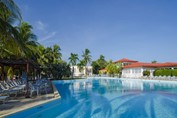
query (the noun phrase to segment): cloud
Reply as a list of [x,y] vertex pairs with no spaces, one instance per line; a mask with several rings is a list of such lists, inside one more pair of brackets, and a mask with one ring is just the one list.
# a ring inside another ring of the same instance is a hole
[[39,41],[38,39],[39,43],[46,45],[50,45],[48,44],[56,42],[52,39],[56,36],[57,32],[55,31],[49,31],[50,27],[46,24],[40,20],[38,21],[37,21],[35,26],[37,27],[35,27],[38,33],[39,39],[38,37]]
[[41,21],[37,21],[36,24],[36,28],[41,31],[46,31],[46,25]]
[[49,39],[53,38],[56,34],[56,32],[51,32],[53,33],[50,33],[45,36],[41,38],[42,39],[38,41],[40,42],[47,41]]

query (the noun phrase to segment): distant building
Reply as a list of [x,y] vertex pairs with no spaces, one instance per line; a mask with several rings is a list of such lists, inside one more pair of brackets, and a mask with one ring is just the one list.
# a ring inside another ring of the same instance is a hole
[[173,62],[159,63],[148,63],[136,62],[138,63],[133,63],[129,65],[123,67],[122,72],[122,77],[138,78],[143,77],[143,71],[148,70],[150,73],[150,77],[154,76],[153,75],[153,73],[156,69],[161,68],[167,68],[172,69],[177,68],[177,63]]
[[[139,61],[133,60],[132,60],[125,58],[123,58],[114,62],[113,63],[113,64],[117,64],[117,66],[119,66],[123,67],[129,65],[133,63],[137,63]],[[106,68],[99,70],[99,73],[102,74],[107,74],[107,72]],[[120,64],[121,65],[118,64],[119,62]]]
[[133,63],[137,63],[139,61],[132,60],[125,58],[118,60],[112,63],[122,63],[122,67],[129,65]]
[[[86,70],[85,65],[82,70],[81,69],[80,71],[78,66],[74,66],[74,72],[73,76],[76,77],[80,77],[86,75]],[[93,71],[92,66],[87,66],[87,75],[89,75],[89,76],[93,74]],[[71,70],[72,73],[73,70],[73,66],[70,66]]]
[[[147,70],[148,71],[150,72],[150,77],[152,77],[155,70],[159,68],[166,68],[173,69],[177,69],[177,62],[173,62],[159,63],[147,63],[139,62],[135,60],[132,60],[125,58],[118,60],[112,63],[116,64],[120,63],[122,67],[122,70],[121,77],[132,78],[139,78],[143,77],[143,72]],[[108,72],[105,70],[107,69],[103,69],[98,71],[103,74]]]

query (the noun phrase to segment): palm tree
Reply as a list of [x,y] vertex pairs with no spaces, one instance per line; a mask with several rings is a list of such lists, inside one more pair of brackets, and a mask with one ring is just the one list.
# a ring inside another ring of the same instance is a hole
[[26,22],[22,22],[20,26],[15,28],[19,31],[19,35],[21,38],[21,45],[18,47],[21,52],[22,56],[21,54],[22,57],[30,58],[34,60],[37,60],[37,57],[39,52],[38,47],[37,36],[34,34],[33,33],[31,30],[32,30],[32,26],[30,25]]
[[91,57],[90,53],[91,53],[89,49],[85,49],[85,50],[82,55],[83,59],[85,63],[84,67],[85,65],[85,74],[87,77],[87,66],[91,61]]
[[46,64],[48,60],[45,55],[46,48],[42,45],[39,45],[38,48],[39,52],[39,56],[37,60],[40,65],[42,65]]
[[151,63],[158,63],[156,62],[158,61],[155,60],[151,61]]
[[104,69],[107,65],[107,63],[104,56],[102,55],[100,55],[99,60],[98,58],[97,62],[100,67],[100,69]]
[[81,61],[77,64],[77,68],[78,66],[80,73],[82,71],[85,64],[84,60],[79,60]]
[[49,47],[48,46],[45,50],[44,48],[44,52],[42,53],[44,53],[44,57],[47,59],[47,63],[50,64],[58,64],[61,59],[62,54],[60,52],[61,49],[60,48],[58,45],[54,45],[53,48]]
[[16,46],[12,46],[11,45],[11,44],[15,44],[15,43],[19,45],[21,45],[20,37],[18,32],[16,28],[13,26],[14,22],[19,21],[20,23],[22,19],[20,11],[18,7],[13,1],[14,0],[1,0],[0,3],[0,9],[1,7],[0,14],[0,42],[2,45],[0,47],[2,49],[0,53],[1,57],[5,57],[1,55],[5,55],[6,58],[8,56],[14,53],[10,51],[9,50],[9,45],[12,47],[10,47],[10,50],[11,49]]
[[43,45],[39,45],[38,47],[39,53],[40,56],[39,56],[37,61],[39,61],[37,62],[44,66],[44,65],[48,64],[46,65],[54,64],[58,64],[62,61],[61,58],[62,55],[60,51],[61,50],[59,46],[58,45],[54,45],[53,48],[49,47],[45,48]]
[[72,79],[73,77],[74,71],[74,67],[77,63],[77,60],[79,60],[78,55],[78,54],[71,53],[70,57],[68,58],[69,60],[69,62],[72,66]]
[[55,44],[53,47],[53,53],[54,63],[58,63],[59,61],[60,59],[61,61],[61,57],[62,55],[60,51],[61,50],[60,46]]
[[13,0],[1,0],[0,3],[1,6],[4,6],[0,8],[2,9],[1,10],[2,12],[7,11],[5,12],[9,11],[10,13],[11,18],[13,18],[13,19],[21,21],[22,19],[21,12],[19,8],[14,2]]

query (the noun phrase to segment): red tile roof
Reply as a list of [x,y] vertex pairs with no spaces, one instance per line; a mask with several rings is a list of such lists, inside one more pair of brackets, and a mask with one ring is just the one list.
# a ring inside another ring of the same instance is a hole
[[129,65],[122,67],[125,68],[129,68],[142,67],[150,67],[154,68],[163,67],[177,67],[177,63],[176,62],[172,62],[160,63],[146,63],[136,62],[138,63],[133,63]]
[[134,63],[139,61],[132,60],[125,58],[118,60],[113,63],[124,62],[131,62]]

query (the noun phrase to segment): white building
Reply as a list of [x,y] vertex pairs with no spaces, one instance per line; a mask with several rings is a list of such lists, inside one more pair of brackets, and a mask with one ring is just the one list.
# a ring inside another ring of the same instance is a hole
[[[73,67],[74,67],[74,72],[73,76],[76,77],[80,77],[86,75],[86,70],[85,65],[81,71],[80,71],[78,66],[71,66],[70,65],[71,71],[72,72],[73,71]],[[93,71],[92,66],[87,66],[87,75],[91,76],[93,73]]]
[[150,71],[150,77],[154,76],[153,75],[153,72],[158,68],[169,68],[174,69],[172,68],[177,68],[177,63],[170,62],[164,63],[144,63],[136,62],[138,63],[133,63],[129,65],[123,67],[122,72],[122,77],[131,78],[138,78],[143,77],[143,71],[147,71],[146,70]]
[[134,60],[126,59],[128,58],[125,58],[118,60],[113,63],[122,63],[122,67],[129,65],[133,63],[137,63],[139,61]]

